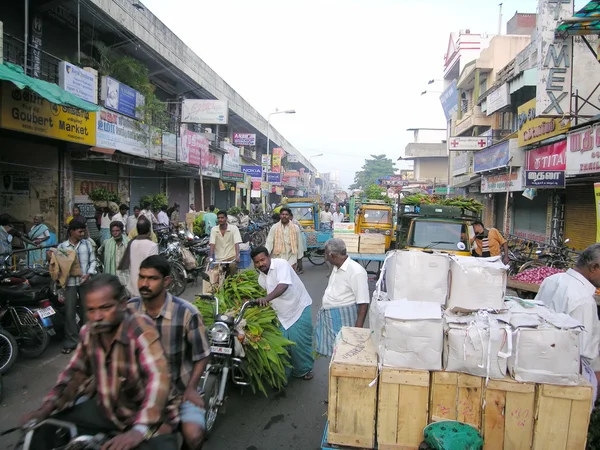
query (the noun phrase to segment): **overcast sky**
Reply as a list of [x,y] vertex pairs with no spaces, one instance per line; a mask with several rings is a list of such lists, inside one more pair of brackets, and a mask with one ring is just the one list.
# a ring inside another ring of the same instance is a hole
[[[427,0],[222,0],[215,2],[187,0],[143,0],[144,4],[230,85],[265,117],[276,109],[296,109],[297,114],[272,116],[272,125],[307,157],[324,153],[311,161],[322,172],[338,170],[343,184],[348,186],[368,155],[385,153],[395,161],[412,137],[406,128],[427,127],[446,127],[437,92],[421,96],[423,90],[440,91],[441,84],[427,85],[428,80],[441,78],[450,32],[462,29],[496,34],[498,29],[498,0]],[[506,33],[506,22],[517,12],[536,13],[537,0],[504,0],[502,33]],[[584,5],[586,0],[577,0],[576,9]]]

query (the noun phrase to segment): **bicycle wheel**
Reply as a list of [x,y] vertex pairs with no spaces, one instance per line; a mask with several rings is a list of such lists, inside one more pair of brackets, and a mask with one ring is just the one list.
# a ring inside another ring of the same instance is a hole
[[50,337],[47,330],[33,314],[26,308],[15,307],[20,323],[19,350],[22,355],[28,358],[35,358],[41,355],[47,348],[50,341]]
[[11,334],[4,330],[0,328],[0,374],[5,373],[13,366],[17,358],[18,353],[18,349],[17,344],[14,338]]
[[320,266],[324,264],[325,262],[325,257],[324,253],[325,253],[324,249],[309,249],[306,255],[308,259],[313,265]]
[[519,268],[518,273],[522,273],[526,270],[534,268],[545,267],[547,266],[544,262],[536,260],[532,260],[525,263]]
[[187,273],[184,267],[180,264],[171,262],[171,274],[172,280],[167,290],[174,296],[178,297],[182,295],[185,291],[187,286]]

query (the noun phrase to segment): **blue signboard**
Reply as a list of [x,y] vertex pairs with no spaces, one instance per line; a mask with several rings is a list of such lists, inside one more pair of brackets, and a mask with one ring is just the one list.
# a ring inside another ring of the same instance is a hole
[[141,93],[130,87],[106,75],[102,80],[101,98],[105,107],[109,109],[130,117],[139,119],[143,119],[143,112],[138,110],[145,105],[145,98]]
[[458,111],[458,96],[457,83],[455,79],[449,86],[440,96],[440,101],[446,117],[446,120],[450,120],[452,113]]
[[474,154],[474,172],[484,172],[504,167],[508,164],[510,151],[509,150],[509,141],[503,142],[487,148]]
[[552,188],[561,187],[565,187],[565,171],[542,171],[544,170],[537,171],[533,171],[527,170],[525,173],[525,186],[534,188],[547,187],[554,187]]
[[260,166],[250,166],[242,165],[241,167],[241,171],[249,176],[254,179],[262,179],[262,167]]
[[279,173],[268,173],[268,177],[267,181],[273,183],[281,183],[281,174]]

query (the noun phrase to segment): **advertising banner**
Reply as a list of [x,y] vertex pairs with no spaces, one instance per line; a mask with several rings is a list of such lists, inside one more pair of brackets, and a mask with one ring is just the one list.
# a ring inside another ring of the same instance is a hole
[[150,128],[146,125],[141,124],[133,119],[114,112],[103,109],[97,113],[96,147],[118,150],[122,152],[141,157],[150,157],[151,152],[155,158],[160,152],[160,144],[154,142]]
[[522,191],[524,187],[524,181],[523,183],[524,173],[523,167],[518,169],[519,170],[512,171],[509,182],[509,174],[507,173],[496,175],[482,176],[481,181],[481,193],[492,193],[507,192],[507,186],[509,191]]
[[85,111],[72,107],[53,104],[37,94],[29,90],[20,90],[11,83],[2,81],[2,108],[0,125],[4,128],[35,135],[92,146],[96,145],[96,113]]
[[526,152],[526,170],[553,170],[562,171],[566,170],[566,161],[567,141],[565,140],[531,150]]
[[241,170],[240,153],[239,148],[226,142],[222,142],[221,145],[222,148],[227,151],[227,155],[224,155],[223,160],[223,171],[240,172]]
[[234,182],[244,182],[245,178],[245,174],[241,172],[229,171],[223,170],[221,174],[221,179],[225,181]]
[[509,158],[509,141],[504,141],[504,142],[494,145],[474,154],[474,173],[488,171],[504,167],[508,164]]
[[177,136],[173,133],[163,132],[162,137],[162,150],[161,159],[163,160],[176,161],[177,155]]
[[89,71],[62,60],[59,64],[59,86],[69,92],[86,101],[96,104],[98,103],[98,78],[97,71],[90,69]]
[[467,150],[474,151],[481,150],[491,145],[492,141],[492,137],[465,137],[457,136],[455,137],[450,137],[448,143],[448,147],[449,151],[463,151]]
[[281,171],[281,162],[284,152],[282,148],[274,148],[272,151],[272,167],[271,171],[275,173],[280,173]]
[[252,190],[255,191],[260,191],[261,187],[261,182],[259,181],[252,181]]
[[139,109],[145,105],[145,98],[141,93],[130,87],[108,76],[102,77],[101,94],[101,99],[104,106],[108,109],[140,120],[143,119],[143,112]]
[[600,183],[594,183],[594,188],[596,208],[597,218],[596,223],[597,221],[596,236],[596,242],[600,242]]
[[250,166],[242,165],[241,167],[241,171],[245,174],[249,175],[253,181],[258,181],[262,180],[262,174],[263,176],[262,167],[260,166]]
[[256,134],[244,133],[233,133],[233,144],[235,145],[246,146],[250,146],[252,147],[256,145]]
[[194,123],[207,125],[210,124],[228,124],[228,101],[218,100],[184,99],[182,105],[182,110],[181,123]]
[[453,112],[457,112],[458,108],[458,96],[457,83],[455,79],[448,87],[440,96],[440,101],[447,121],[450,120]]
[[525,170],[525,187],[539,188],[543,187],[560,188],[565,187],[565,171],[555,171],[533,170]]
[[457,156],[453,159],[452,170],[453,177],[454,176],[462,175],[468,172],[471,164],[471,152],[464,152]]
[[567,134],[567,146],[566,169],[567,175],[591,174],[600,172],[600,124],[597,124],[593,127],[589,126]]
[[536,100],[533,99],[518,107],[518,138],[519,146],[523,147],[535,143],[567,132],[570,126],[569,119],[536,118]]
[[268,173],[268,182],[273,183],[281,183],[281,173]]
[[287,157],[287,161],[290,163],[297,163],[298,161],[298,156],[293,154],[288,154]]
[[495,112],[509,105],[510,103],[510,96],[508,88],[508,83],[504,83],[498,88],[487,96],[486,103],[487,101],[487,106],[486,115],[489,116]]

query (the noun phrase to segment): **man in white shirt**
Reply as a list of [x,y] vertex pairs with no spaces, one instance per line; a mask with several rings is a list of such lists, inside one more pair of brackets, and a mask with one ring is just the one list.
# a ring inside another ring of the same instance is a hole
[[197,212],[195,208],[195,206],[193,203],[189,205],[189,213],[195,213]]
[[127,225],[127,213],[129,209],[128,205],[122,204],[119,208],[119,212],[112,217],[112,222],[118,221],[122,223],[124,227]]
[[313,349],[313,331],[311,313],[312,300],[301,280],[288,262],[282,259],[271,258],[266,247],[258,247],[252,251],[251,255],[256,269],[260,271],[258,283],[267,291],[267,297],[256,299],[263,306],[270,304],[277,314],[284,337],[297,345],[289,347],[292,368],[286,368],[286,375],[309,380],[313,378],[313,366],[314,362]]
[[333,213],[332,218],[333,223],[342,223],[344,218],[344,216],[341,212],[337,211]]
[[228,224],[226,211],[219,211],[217,215],[218,226],[212,228],[209,241],[210,251],[210,255],[216,262],[229,262],[228,269],[229,274],[232,275],[237,272],[237,265],[240,261],[240,255],[239,244],[243,242],[238,228],[234,225]]
[[156,224],[157,223],[157,219],[156,218],[151,210],[151,203],[146,201],[143,205],[143,208],[140,213],[141,216],[145,216],[148,220],[150,220],[152,224]]
[[582,367],[582,373],[594,387],[594,397],[597,393],[598,382],[596,377],[600,377],[600,322],[598,318],[597,305],[594,296],[596,288],[600,288],[600,244],[594,244],[589,247],[579,256],[575,268],[563,273],[552,275],[544,280],[535,299],[540,300],[548,307],[560,313],[568,314],[583,325],[585,329],[580,335],[580,348]]
[[161,210],[158,214],[157,220],[159,225],[160,225],[164,227],[169,227],[170,223],[170,221],[167,213],[167,209],[168,209],[167,205],[163,205],[162,207],[161,205]]
[[370,296],[367,272],[361,265],[347,256],[346,246],[343,240],[335,238],[327,241],[325,248],[325,258],[333,267],[329,281],[322,300],[322,307],[318,314],[315,329],[316,350],[318,354],[325,356],[332,356],[335,338],[343,326],[356,327],[363,327],[370,300]]
[[290,208],[284,207],[280,209],[279,217],[280,221],[274,224],[270,229],[267,238],[265,246],[269,251],[273,257],[284,259],[296,270],[298,258],[301,258],[303,253],[303,242],[299,226],[293,223],[293,215]]
[[333,215],[329,209],[329,204],[326,204],[324,210],[320,212],[319,218],[321,231],[331,231],[332,227],[333,219]]
[[126,226],[126,230],[127,234],[131,233],[136,227],[138,219],[140,215],[141,210],[139,206],[135,206],[133,210],[134,214],[127,217]]

